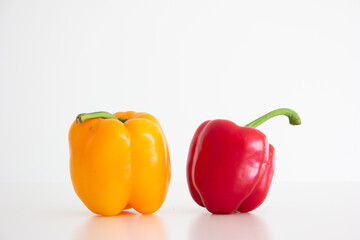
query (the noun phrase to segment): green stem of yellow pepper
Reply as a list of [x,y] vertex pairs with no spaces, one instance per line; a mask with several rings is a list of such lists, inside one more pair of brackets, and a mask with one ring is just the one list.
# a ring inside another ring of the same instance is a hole
[[124,123],[129,119],[116,118],[113,114],[106,112],[94,112],[92,113],[85,113],[79,114],[76,118],[76,122],[79,124],[87,120],[97,118],[112,119],[116,119]]

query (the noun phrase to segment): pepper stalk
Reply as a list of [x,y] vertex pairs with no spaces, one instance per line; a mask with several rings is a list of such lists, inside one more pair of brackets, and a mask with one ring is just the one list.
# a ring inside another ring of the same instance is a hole
[[301,120],[298,114],[294,111],[288,108],[281,108],[272,111],[260,117],[246,125],[244,126],[247,127],[255,128],[257,127],[266,121],[276,116],[283,115],[287,116],[289,119],[289,123],[292,125],[299,125],[301,124]]
[[76,118],[76,122],[79,124],[87,120],[96,118],[111,119],[116,119],[124,123],[129,119],[117,118],[112,114],[107,112],[102,111],[102,112],[84,113],[79,114]]

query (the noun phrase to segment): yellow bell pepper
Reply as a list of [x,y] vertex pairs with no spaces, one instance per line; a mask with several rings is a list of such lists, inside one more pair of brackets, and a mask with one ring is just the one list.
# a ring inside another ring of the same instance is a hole
[[80,114],[71,126],[69,133],[70,163],[70,171],[72,182],[75,192],[88,209],[97,214],[106,215],[115,215],[126,209],[133,208],[140,213],[149,214],[158,210],[164,202],[168,188],[171,173],[170,166],[170,158],[166,138],[158,121],[151,114],[129,111],[127,112],[118,112],[113,115],[106,112],[100,112]]

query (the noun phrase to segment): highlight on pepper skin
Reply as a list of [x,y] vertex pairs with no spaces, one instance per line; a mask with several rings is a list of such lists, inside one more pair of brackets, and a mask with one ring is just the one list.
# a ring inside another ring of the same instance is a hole
[[170,159],[168,145],[163,130],[155,117],[147,113],[129,111],[112,114],[105,112],[100,112],[80,114],[73,123],[69,132],[70,164],[71,179],[75,192],[88,209],[97,214],[108,216],[116,215],[124,210],[132,208],[143,214],[150,214],[156,212],[161,206],[165,200],[171,176]]
[[253,210],[260,206],[266,198],[270,187],[274,172],[275,162],[275,149],[268,141],[267,137],[260,131],[255,128],[266,121],[276,116],[283,115],[287,116],[291,125],[297,125],[301,124],[300,118],[296,112],[287,108],[281,108],[270,112],[243,127],[239,126],[228,120],[223,120],[219,119],[210,121],[206,121],[199,126],[194,135],[190,144],[186,171],[188,187],[191,195],[195,202],[202,207],[204,207],[210,212],[216,214],[230,214],[237,211],[242,212],[248,212]]

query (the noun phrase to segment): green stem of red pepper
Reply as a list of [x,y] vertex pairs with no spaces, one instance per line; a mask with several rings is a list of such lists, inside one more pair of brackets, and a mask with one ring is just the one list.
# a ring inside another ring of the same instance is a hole
[[96,118],[111,119],[116,119],[124,123],[129,119],[117,118],[112,114],[107,112],[94,112],[92,113],[84,113],[80,114],[76,117],[76,121],[77,123],[81,123],[87,120]]
[[248,127],[255,128],[263,123],[268,120],[276,116],[283,115],[287,116],[289,119],[289,123],[292,125],[299,125],[301,124],[301,120],[298,114],[294,111],[288,108],[281,108],[270,112],[255,120],[246,125],[246,127]]

